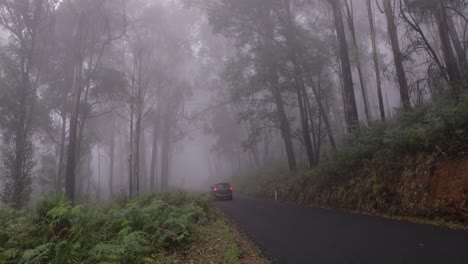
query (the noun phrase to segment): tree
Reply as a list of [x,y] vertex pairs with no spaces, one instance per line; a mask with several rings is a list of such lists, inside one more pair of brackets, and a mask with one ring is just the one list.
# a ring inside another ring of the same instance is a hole
[[347,13],[347,19],[353,42],[357,64],[358,73],[361,86],[362,95],[363,99],[364,107],[365,112],[368,123],[370,123],[371,119],[367,94],[365,82],[363,75],[363,70],[362,68],[360,55],[359,48],[357,42],[356,34],[355,29],[353,4],[352,0],[350,0],[350,4],[348,4],[348,0],[345,0],[345,4]]
[[117,123],[117,117],[116,110],[121,107],[121,103],[126,96],[127,81],[123,72],[116,69],[111,65],[109,66],[103,66],[98,69],[93,80],[95,87],[90,95],[98,102],[101,102],[101,109],[97,115],[96,115],[100,122],[92,126],[98,128],[98,141],[107,148],[104,148],[109,157],[109,180],[108,185],[110,198],[113,195],[115,158],[116,154],[115,152]]
[[[234,99],[249,98],[255,95],[263,96],[266,89],[275,107],[271,120],[278,126],[281,133],[290,170],[295,170],[297,166],[294,150],[292,133],[283,96],[284,89],[280,79],[281,57],[284,52],[276,38],[276,30],[272,13],[276,1],[248,1],[244,0],[235,2],[229,1],[212,2],[207,0],[209,6],[208,17],[215,33],[234,38],[238,44],[239,60],[232,60],[227,70],[227,77],[231,82],[232,87],[237,90]],[[256,73],[243,75],[243,67],[254,67]],[[251,89],[260,81],[256,91]],[[241,83],[239,78],[243,79],[247,82]]]
[[[411,31],[407,32],[408,35],[414,32],[417,37],[411,44],[417,48],[423,49],[428,55],[438,69],[442,78],[448,83],[454,97],[458,99],[460,87],[466,87],[466,78],[462,72],[466,72],[466,61],[465,54],[461,45],[451,14],[462,14],[456,9],[460,1],[442,1],[400,0],[400,13],[403,20],[409,27]],[[423,25],[428,24],[427,20],[432,22],[438,27],[435,33]],[[431,41],[431,35],[436,35],[440,37],[434,41]],[[442,54],[442,58],[439,58],[438,45]],[[455,11],[451,13],[447,10]]]
[[392,6],[391,0],[384,0],[384,8],[387,21],[387,26],[393,54],[395,67],[400,90],[400,95],[402,106],[405,108],[410,108],[411,106],[407,81],[405,72],[403,64],[403,57],[401,52],[398,38],[397,27],[395,23],[395,15]]
[[159,115],[154,116],[153,133],[153,141],[151,153],[150,177],[150,192],[155,192],[156,190],[157,167],[158,161],[158,156],[159,148],[158,144],[160,136],[160,119]]
[[291,5],[289,0],[284,0],[284,6],[286,15],[285,36],[288,42],[290,58],[293,66],[294,84],[295,85],[300,115],[302,129],[304,142],[309,163],[309,167],[313,167],[317,162],[317,158],[314,152],[310,135],[311,131],[309,127],[309,113],[307,110],[307,105],[309,101],[305,87],[304,80],[303,66],[300,61],[300,59],[303,55],[301,51],[303,49],[297,44],[299,43],[297,38],[296,27],[291,12]]
[[354,90],[354,87],[350,62],[347,42],[341,10],[341,5],[339,0],[329,0],[333,11],[334,21],[338,42],[338,46],[339,56],[341,64],[342,74],[344,89],[344,95],[346,103],[346,119],[349,131],[359,122]]
[[54,9],[55,1],[3,0],[0,3],[0,26],[10,34],[8,46],[3,49],[1,56],[3,74],[2,79],[3,84],[1,89],[2,99],[0,106],[1,119],[0,124],[3,130],[3,156],[2,179],[4,183],[2,195],[3,202],[10,204],[17,209],[23,208],[29,200],[32,180],[31,176],[34,163],[33,157],[34,145],[32,140],[34,123],[36,117],[37,91],[40,80],[42,59],[39,52],[47,35],[48,26],[51,22],[48,18]]
[[381,79],[379,62],[378,57],[378,53],[376,41],[376,32],[374,20],[374,17],[371,0],[366,0],[366,4],[367,8],[369,22],[371,37],[372,49],[374,68],[376,78],[379,106],[381,120],[385,121],[385,110],[383,101],[382,90],[382,84]]
[[96,1],[85,0],[76,2],[69,1],[62,3],[63,8],[68,8],[71,16],[75,21],[76,27],[73,34],[74,40],[74,56],[73,61],[74,67],[71,88],[73,100],[70,122],[65,188],[65,192],[71,201],[75,201],[76,195],[76,169],[77,159],[80,155],[80,149],[85,122],[89,113],[86,108],[83,112],[81,108],[83,103],[87,104],[91,78],[100,64],[106,48],[114,41],[121,38],[125,34],[127,26],[125,8],[125,1],[121,7],[123,9],[118,20],[119,22],[115,22],[117,18],[112,16],[108,9],[119,7],[112,6],[111,3]]

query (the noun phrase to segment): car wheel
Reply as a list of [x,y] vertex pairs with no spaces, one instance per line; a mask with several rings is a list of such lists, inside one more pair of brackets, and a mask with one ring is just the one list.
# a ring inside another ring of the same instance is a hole
[[233,200],[233,196],[231,195],[228,200],[232,200],[231,201]]

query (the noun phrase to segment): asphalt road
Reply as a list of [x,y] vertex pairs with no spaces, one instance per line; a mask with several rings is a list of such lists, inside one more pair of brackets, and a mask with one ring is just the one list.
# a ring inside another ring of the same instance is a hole
[[453,263],[468,264],[468,232],[458,231],[426,225],[421,225],[375,217],[341,212],[337,211],[278,203],[271,201],[235,197],[233,201],[216,201],[215,205],[234,221],[273,259],[274,263],[289,263],[293,264],[310,263],[411,263],[434,263],[449,264]]

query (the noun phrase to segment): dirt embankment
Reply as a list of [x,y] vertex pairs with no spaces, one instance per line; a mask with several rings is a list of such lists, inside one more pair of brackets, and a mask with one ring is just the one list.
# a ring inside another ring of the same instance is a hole
[[426,185],[430,194],[435,197],[441,199],[445,199],[461,203],[468,201],[468,158],[462,158],[464,159],[450,160],[443,161],[437,164],[434,170],[426,180]]
[[326,201],[331,205],[335,203],[346,208],[373,213],[381,213],[400,216],[420,217],[433,220],[440,220],[461,223],[468,227],[468,157],[449,159],[434,162],[430,157],[420,155],[415,157],[408,157],[401,175],[394,175],[395,172],[387,172],[381,166],[378,170],[372,166],[361,172],[361,176],[353,178],[342,186],[326,191],[331,197],[335,196],[333,192],[340,191],[344,194],[338,199]]
[[451,160],[445,160],[437,163],[431,173],[427,173],[424,178],[424,185],[428,195],[434,198],[435,200],[443,202],[443,205],[448,212],[461,214],[468,220],[468,157]]

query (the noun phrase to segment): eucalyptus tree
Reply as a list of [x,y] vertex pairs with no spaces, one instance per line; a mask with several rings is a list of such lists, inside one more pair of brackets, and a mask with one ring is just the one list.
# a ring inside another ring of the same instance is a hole
[[[104,53],[111,43],[116,40],[121,38],[126,32],[127,26],[125,1],[102,1],[85,0],[81,1],[70,1],[62,2],[60,7],[65,9],[73,23],[74,27],[70,31],[73,37],[73,43],[74,49],[72,54],[73,58],[73,77],[71,81],[71,90],[73,99],[69,130],[69,137],[66,172],[65,192],[70,200],[75,201],[76,183],[76,170],[80,155],[85,124],[91,109],[88,101],[89,97],[89,93],[92,86],[91,78],[102,61]],[[83,105],[88,105],[88,107],[83,107]]]
[[141,139],[144,132],[143,129],[143,123],[145,115],[151,110],[147,107],[151,107],[155,104],[148,101],[151,100],[155,101],[155,98],[148,98],[150,94],[148,92],[153,75],[152,72],[152,64],[154,61],[154,51],[151,46],[152,44],[149,39],[145,39],[149,32],[141,31],[133,31],[129,37],[130,61],[130,73],[129,78],[131,82],[130,90],[129,91],[132,111],[132,116],[135,120],[132,136],[133,143],[132,154],[133,159],[132,164],[131,180],[135,185],[136,194],[140,194],[140,175],[141,163],[140,158]]
[[372,46],[372,53],[373,57],[374,71],[376,79],[376,83],[378,96],[380,115],[381,120],[385,120],[385,109],[383,101],[382,88],[382,83],[380,69],[380,63],[378,58],[378,54],[376,36],[376,32],[375,19],[373,5],[371,0],[366,0],[366,4],[368,16],[370,31],[371,40]]
[[[426,1],[414,0],[399,1],[400,15],[409,29],[407,34],[417,36],[412,39],[411,45],[418,49],[423,49],[426,53],[428,58],[437,66],[441,76],[450,85],[453,97],[458,97],[461,88],[466,88],[468,84],[466,75],[467,71],[466,46],[461,44],[466,42],[466,34],[461,30],[457,30],[454,20],[465,20],[462,24],[467,25],[468,23],[464,14],[465,12],[462,1],[436,1],[430,0]],[[431,26],[436,24],[436,30]]]
[[[128,110],[128,114],[130,142],[129,155],[129,191],[131,195],[147,190],[155,191],[157,186],[167,188],[170,168],[170,161],[175,142],[181,138],[183,133],[179,130],[180,124],[184,122],[183,115],[185,101],[188,96],[191,85],[188,80],[193,77],[187,71],[193,67],[191,29],[193,17],[176,2],[139,1],[137,5],[133,5],[128,14],[131,21],[132,30],[127,33],[120,43],[123,55],[121,66],[126,75],[127,82],[125,103]],[[152,125],[151,163],[148,169],[146,165],[147,141],[145,130]],[[160,183],[156,178],[158,169],[161,170]],[[149,186],[147,181],[149,176]]]
[[114,187],[114,172],[116,152],[116,142],[117,132],[119,129],[117,125],[117,116],[116,112],[118,108],[122,107],[122,101],[124,101],[127,94],[125,90],[127,86],[127,81],[124,73],[112,67],[100,67],[97,71],[93,79],[95,84],[95,89],[92,90],[91,96],[96,99],[95,102],[101,102],[99,106],[99,110],[95,116],[96,121],[89,127],[94,128],[97,132],[98,144],[102,147],[109,157],[109,171],[108,186],[109,198],[112,198]]
[[2,73],[1,80],[0,124],[2,132],[3,147],[2,151],[3,163],[1,175],[4,184],[1,196],[3,201],[18,209],[22,208],[27,204],[31,190],[32,176],[31,176],[34,164],[34,148],[33,137],[35,121],[37,116],[38,90],[41,81],[42,67],[45,58],[41,57],[41,52],[45,50],[52,21],[51,17],[55,9],[56,1],[41,0],[37,1],[27,0],[1,0],[0,5],[0,25],[9,35],[8,42],[1,50],[1,63]]
[[341,64],[344,91],[345,105],[346,110],[345,113],[348,129],[349,131],[358,124],[359,120],[355,96],[354,91],[354,86],[351,67],[349,55],[349,50],[346,36],[345,31],[343,19],[343,15],[341,10],[342,5],[340,0],[328,0],[332,8],[334,21],[338,43],[338,52]]
[[275,108],[270,108],[271,115],[264,115],[270,117],[270,121],[274,123],[281,132],[287,156],[288,165],[291,170],[295,170],[297,166],[294,150],[292,132],[283,96],[285,91],[280,74],[281,62],[287,54],[280,46],[284,45],[278,41],[277,29],[273,20],[273,6],[278,5],[279,1],[246,1],[204,1],[203,7],[207,7],[208,17],[215,33],[231,38],[235,41],[238,48],[238,56],[229,63],[226,75],[230,85],[234,88],[233,98],[235,99],[251,101],[255,105],[263,100]]
[[392,6],[392,0],[385,0],[383,1],[385,16],[386,14],[388,33],[392,49],[397,78],[399,86],[400,92],[401,103],[404,108],[410,108],[411,106],[408,85],[405,71],[403,63],[403,58],[400,46],[395,16],[395,12]]
[[354,5],[352,0],[345,0],[346,14],[346,18],[351,35],[355,54],[357,63],[356,67],[357,67],[359,79],[360,81],[361,91],[363,99],[364,109],[367,120],[369,124],[371,121],[371,116],[368,99],[366,87],[364,77],[364,72],[361,60],[360,52],[357,40],[355,25],[354,14]]

